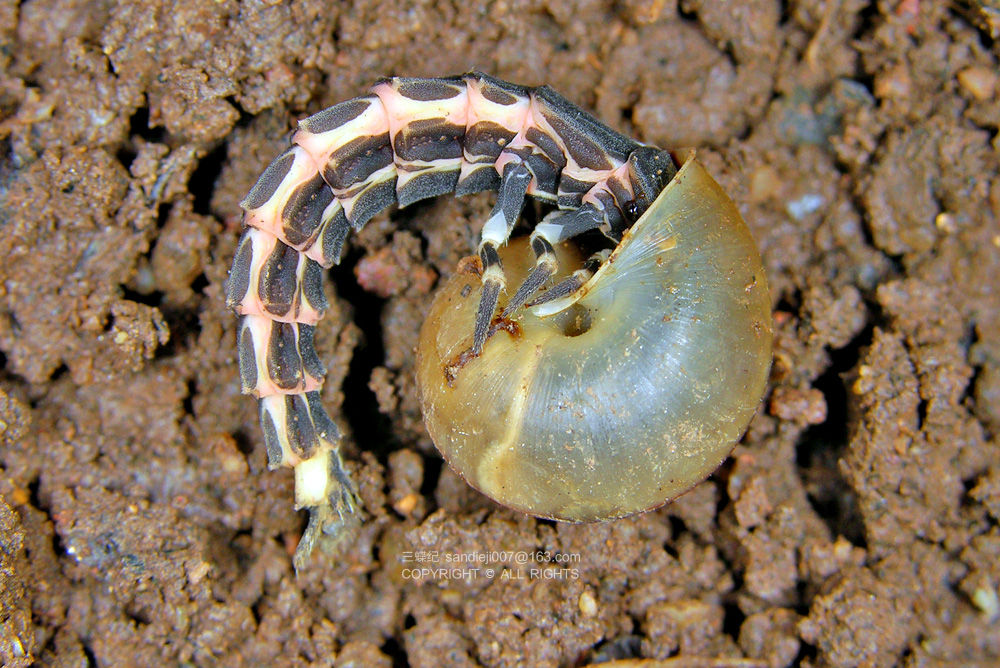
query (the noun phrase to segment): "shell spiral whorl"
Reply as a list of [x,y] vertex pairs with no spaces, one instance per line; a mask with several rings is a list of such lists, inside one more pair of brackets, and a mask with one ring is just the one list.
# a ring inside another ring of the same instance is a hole
[[[471,344],[468,325],[479,299],[478,277],[458,274],[439,292],[422,329],[418,351],[418,386],[424,417],[432,438],[452,466],[473,486],[503,504],[534,515],[570,521],[591,521],[615,518],[656,507],[684,493],[707,476],[726,458],[748,425],[763,393],[771,361],[771,312],[766,280],[756,245],[733,203],[698,162],[690,158],[589,283],[569,300],[528,309],[516,322],[521,330],[515,336],[501,329],[489,339],[481,356],[467,362],[449,387],[445,366]],[[503,259],[509,274],[517,278],[516,257],[525,255],[514,249]],[[538,312],[560,309],[544,318]]]

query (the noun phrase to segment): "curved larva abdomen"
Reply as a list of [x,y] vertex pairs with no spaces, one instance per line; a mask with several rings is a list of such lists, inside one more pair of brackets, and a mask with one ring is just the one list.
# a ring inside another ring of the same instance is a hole
[[[322,290],[323,269],[339,261],[347,237],[392,203],[401,206],[446,193],[466,194],[488,189],[498,191],[497,204],[483,228],[479,252],[482,286],[477,311],[468,323],[471,359],[490,352],[484,348],[506,279],[498,251],[506,242],[528,195],[558,206],[533,232],[531,246],[536,262],[504,309],[501,321],[508,322],[554,275],[559,263],[554,249],[560,242],[588,231],[600,231],[614,244],[627,237],[630,223],[647,211],[677,172],[669,153],[618,134],[546,87],[527,89],[478,73],[443,79],[386,79],[375,84],[369,94],[331,107],[300,122],[290,147],[270,164],[242,203],[246,228],[234,259],[226,303],[242,317],[238,345],[243,391],[258,398],[270,467],[291,466],[296,470],[296,505],[312,509],[310,523],[295,559],[299,565],[319,535],[334,534],[353,517],[356,500],[338,453],[339,434],[317,399],[325,371],[312,345],[313,330],[328,306]],[[603,252],[588,260],[588,268],[540,297],[551,311],[561,303],[552,296],[573,293],[608,254]],[[526,504],[524,511],[547,514]]]

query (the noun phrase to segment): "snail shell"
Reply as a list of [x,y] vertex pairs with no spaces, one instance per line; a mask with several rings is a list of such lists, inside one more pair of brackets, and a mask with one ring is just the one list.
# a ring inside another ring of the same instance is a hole
[[[752,418],[763,394],[771,362],[772,322],[765,274],[755,242],[733,203],[699,163],[690,158],[586,285],[572,296],[528,309],[493,334],[478,357],[462,358],[473,344],[470,329],[480,297],[480,277],[459,272],[439,291],[421,330],[417,361],[418,393],[429,434],[450,465],[474,487],[503,505],[537,516],[569,521],[594,521],[612,519],[658,507],[702,482],[729,454]],[[503,256],[510,284],[518,285],[530,269],[524,250]]]

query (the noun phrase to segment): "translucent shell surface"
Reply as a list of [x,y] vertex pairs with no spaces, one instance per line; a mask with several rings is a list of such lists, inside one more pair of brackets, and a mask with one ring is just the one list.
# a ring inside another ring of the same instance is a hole
[[[767,283],[757,247],[735,206],[701,165],[691,157],[586,285],[572,296],[524,310],[517,317],[496,327],[479,356],[468,356],[473,339],[467,323],[474,319],[481,292],[481,279],[474,273],[458,273],[440,290],[420,333],[417,379],[421,405],[430,435],[451,466],[474,487],[502,504],[533,515],[569,521],[596,521],[621,517],[660,506],[700,483],[727,457],[747,427],[763,395],[771,361],[772,323]],[[504,254],[504,267],[515,286],[531,268],[523,251]]]

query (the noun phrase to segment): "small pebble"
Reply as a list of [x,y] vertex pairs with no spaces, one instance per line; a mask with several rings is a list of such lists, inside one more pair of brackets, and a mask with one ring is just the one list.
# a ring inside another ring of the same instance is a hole
[[957,76],[960,86],[977,100],[984,101],[992,99],[996,91],[998,78],[997,72],[991,68],[975,66],[961,71]]
[[958,230],[954,215],[946,213],[939,213],[935,219],[935,224],[938,229],[948,234],[954,234]]
[[1000,618],[1000,597],[998,597],[997,591],[991,587],[980,587],[975,590],[972,597],[973,602],[981,609],[989,621],[993,622]]
[[796,199],[789,201],[786,206],[788,213],[797,220],[801,220],[806,216],[822,207],[825,203],[824,199],[821,195],[815,194],[806,194]]
[[597,605],[592,591],[587,587],[580,596],[578,603],[581,613],[584,617],[591,618],[597,614]]
[[750,200],[755,203],[761,203],[775,196],[778,192],[780,185],[780,180],[778,175],[774,169],[767,165],[762,165],[753,171],[750,184]]
[[392,506],[396,512],[405,517],[410,515],[416,507],[419,497],[416,493],[411,492],[403,497]]

